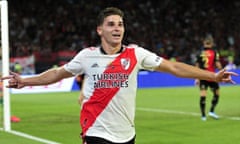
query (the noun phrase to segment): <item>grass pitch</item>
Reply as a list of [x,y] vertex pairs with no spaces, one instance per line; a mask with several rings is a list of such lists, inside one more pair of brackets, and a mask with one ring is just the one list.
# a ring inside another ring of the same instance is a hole
[[[221,89],[221,96],[219,104],[217,107],[216,112],[221,116],[219,120],[208,118],[206,122],[200,121],[199,98],[199,92],[197,87],[165,88],[143,89],[139,89],[137,94],[136,127],[137,134],[136,141],[137,144],[188,144],[192,143],[199,144],[207,143],[216,144],[224,144],[229,143],[240,144],[239,129],[240,131],[240,99],[239,90],[240,86],[223,86]],[[79,126],[79,113],[80,107],[77,102],[79,92],[70,92],[66,93],[52,93],[30,94],[11,94],[11,107],[12,115],[15,115],[21,118],[21,122],[17,123],[12,123],[12,129],[18,131],[41,138],[65,144],[81,144],[81,139],[78,137],[81,130]],[[39,144],[40,142],[35,141],[0,131],[0,144],[12,144],[16,143],[21,144]],[[207,99],[207,107],[209,110],[212,96],[210,90]]]

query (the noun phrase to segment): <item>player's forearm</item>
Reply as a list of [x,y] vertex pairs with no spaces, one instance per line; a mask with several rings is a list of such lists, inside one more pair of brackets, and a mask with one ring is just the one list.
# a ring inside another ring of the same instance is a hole
[[58,73],[57,69],[51,69],[47,71],[35,76],[31,77],[23,78],[21,82],[26,86],[30,86],[45,85],[54,83],[62,79],[62,78]]
[[216,77],[215,73],[203,70],[194,66],[193,66],[178,62],[173,62],[166,60],[164,60],[156,70],[170,73],[178,77],[191,78],[206,80],[209,80],[216,81]]
[[200,68],[189,65],[182,63],[178,63],[178,62],[174,64],[174,69],[176,69],[172,72],[177,76],[179,77],[192,78],[206,80],[216,81],[216,77],[215,73],[200,69]]

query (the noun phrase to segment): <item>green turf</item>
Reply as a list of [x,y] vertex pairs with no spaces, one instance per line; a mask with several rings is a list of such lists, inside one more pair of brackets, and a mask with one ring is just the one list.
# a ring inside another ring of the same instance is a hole
[[42,144],[41,142],[35,141],[21,137],[8,133],[1,131],[0,132],[0,143],[3,144]]
[[[240,120],[233,120],[230,118],[235,117],[240,118],[240,105],[239,86],[226,86],[221,88],[221,95],[220,102],[217,108],[216,112],[221,116],[221,120],[214,120],[209,118],[206,122],[200,121],[199,106],[198,102],[199,96],[199,90],[195,87],[144,89],[139,89],[137,99],[136,122],[137,140],[137,144],[188,144],[192,143],[197,144],[209,143],[214,144],[225,144],[232,143],[236,144],[240,143],[239,131],[240,127]],[[79,136],[80,131],[79,122],[79,111],[80,107],[77,103],[77,100],[79,92],[73,92],[69,93],[55,93],[33,94],[11,94],[11,107],[12,115],[15,115],[21,118],[21,122],[12,124],[12,129],[42,138],[65,144],[74,144],[81,143]],[[9,144],[19,143],[30,144],[39,143],[34,141],[1,132],[0,130],[0,143]],[[207,106],[209,109],[211,97],[212,97],[210,91],[207,100]]]

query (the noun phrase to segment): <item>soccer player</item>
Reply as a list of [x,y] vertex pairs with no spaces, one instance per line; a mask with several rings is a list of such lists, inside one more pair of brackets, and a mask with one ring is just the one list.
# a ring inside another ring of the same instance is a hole
[[[203,41],[203,48],[200,52],[197,57],[196,66],[200,68],[211,72],[215,72],[215,69],[221,70],[222,68],[222,66],[219,60],[219,55],[217,51],[213,49],[214,45],[214,41],[212,36],[208,35]],[[218,119],[219,117],[214,111],[217,104],[218,104],[219,98],[219,83],[215,81],[211,80],[202,80],[196,79],[196,83],[199,87],[200,91],[200,101],[201,119],[204,121],[206,121],[206,111],[205,113],[206,105],[206,101],[207,89],[210,88],[213,94],[213,97],[211,102],[211,106],[210,110],[208,114],[209,116],[215,119]]]
[[135,113],[137,81],[137,75],[139,70],[144,69],[170,73],[179,77],[209,80],[220,82],[224,82],[235,83],[231,78],[232,75],[237,75],[236,73],[223,70],[217,73],[211,72],[197,68],[197,67],[178,62],[172,62],[162,58],[151,52],[137,45],[124,45],[122,42],[125,30],[124,23],[124,14],[120,9],[113,7],[108,7],[100,12],[97,21],[97,26],[96,30],[101,39],[101,45],[97,47],[93,46],[82,50],[69,62],[63,66],[58,68],[48,70],[36,76],[25,78],[20,77],[18,74],[11,72],[11,75],[2,77],[2,80],[8,79],[8,88],[21,88],[25,86],[29,86],[44,85],[54,83],[64,78],[75,76],[81,74],[85,74],[82,93],[83,92],[84,98],[82,104],[80,119],[80,123],[82,130],[82,136],[84,144],[134,144],[136,134],[134,121]]

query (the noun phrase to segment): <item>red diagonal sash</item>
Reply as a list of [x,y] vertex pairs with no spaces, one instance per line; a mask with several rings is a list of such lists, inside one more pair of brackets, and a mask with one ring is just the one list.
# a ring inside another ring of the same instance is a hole
[[[117,87],[112,87],[110,88],[98,88],[94,90],[93,94],[88,101],[84,103],[81,113],[80,120],[81,125],[83,133],[83,136],[85,136],[86,132],[93,124],[102,111],[103,111],[111,100],[116,94],[119,90],[121,88]],[[129,75],[132,71],[137,63],[136,58],[134,51],[134,49],[125,49],[125,51],[123,52],[117,57],[115,59],[106,69],[103,73],[105,74],[112,73],[123,73]],[[105,82],[111,82],[111,80],[105,80]],[[120,81],[126,81],[127,79],[123,80]]]

